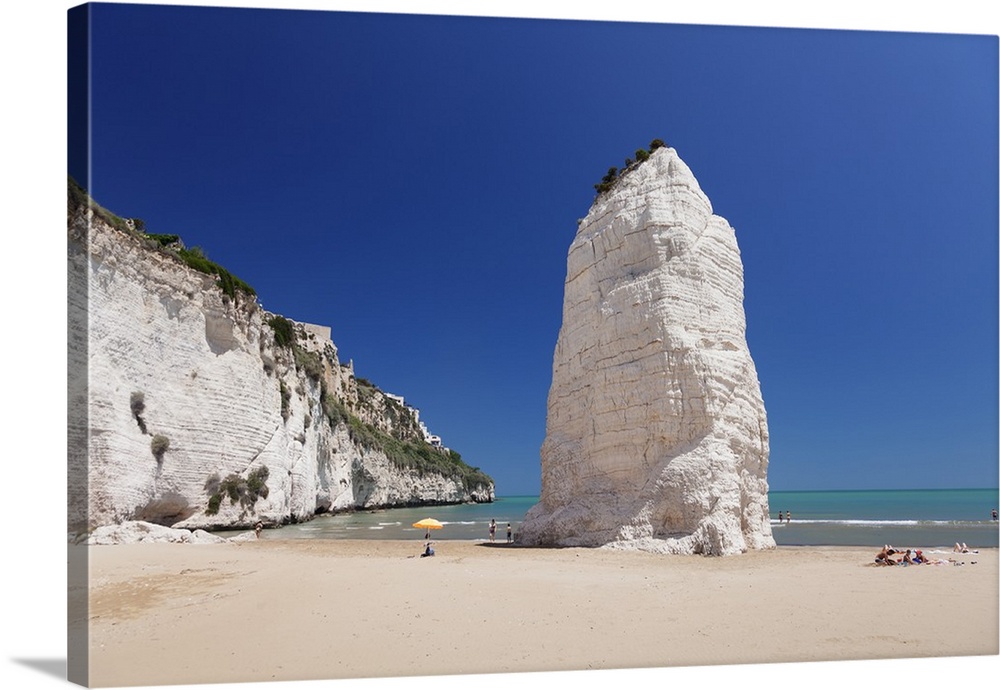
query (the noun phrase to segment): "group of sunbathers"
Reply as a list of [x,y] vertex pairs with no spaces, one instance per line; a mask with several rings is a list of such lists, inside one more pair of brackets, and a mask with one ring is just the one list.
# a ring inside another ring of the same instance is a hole
[[[938,564],[946,563],[938,559],[933,559],[928,557],[920,550],[906,549],[904,553],[887,544],[882,549],[875,557],[875,565],[882,565],[890,566],[905,565]],[[893,556],[900,556],[894,559]]]

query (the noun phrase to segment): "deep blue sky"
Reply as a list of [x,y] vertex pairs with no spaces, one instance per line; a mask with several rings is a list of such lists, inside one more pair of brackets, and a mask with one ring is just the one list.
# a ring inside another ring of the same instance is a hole
[[560,324],[566,252],[603,172],[658,136],[677,149],[720,214],[735,227],[744,260],[748,341],[759,372],[771,436],[771,489],[996,487],[998,447],[998,46],[996,37],[960,35],[153,6],[95,5],[92,37],[92,193],[98,202],[120,215],[144,218],[150,232],[177,233],[255,288],[265,308],[297,320],[329,325],[342,359],[353,359],[357,373],[420,408],[423,420],[469,462],[494,476],[500,496],[537,493],[552,356]]

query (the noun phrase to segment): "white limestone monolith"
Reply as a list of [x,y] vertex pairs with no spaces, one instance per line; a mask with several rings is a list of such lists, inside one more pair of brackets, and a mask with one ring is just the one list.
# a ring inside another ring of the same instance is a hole
[[774,547],[769,518],[766,475],[769,451],[766,416],[756,369],[747,345],[743,293],[743,267],[733,227],[716,214],[688,167],[672,148],[662,147],[600,195],[581,224],[569,251],[562,324],[556,347],[548,403],[546,436],[541,451],[542,487],[539,503],[529,511],[518,537],[519,544],[559,546],[600,546],[684,554],[726,555]]

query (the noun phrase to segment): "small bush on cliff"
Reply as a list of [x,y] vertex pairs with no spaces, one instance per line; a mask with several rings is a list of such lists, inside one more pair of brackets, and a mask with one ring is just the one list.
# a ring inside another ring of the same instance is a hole
[[204,485],[204,490],[210,495],[205,513],[209,515],[214,515],[218,513],[222,498],[222,493],[220,489],[221,485],[221,478],[216,471],[208,477]]
[[138,416],[145,410],[144,399],[144,392],[136,391],[130,394],[130,408],[134,416]]
[[167,247],[180,243],[180,237],[175,234],[146,234],[146,237],[153,241],[158,247]]
[[234,276],[218,264],[208,259],[201,247],[196,246],[189,248],[182,247],[176,250],[175,254],[190,267],[203,273],[216,275],[218,279],[217,284],[224,293],[231,298],[235,297],[236,289],[252,296],[256,294],[252,287]]
[[296,335],[293,322],[279,315],[275,315],[269,319],[267,323],[273,329],[275,343],[280,347],[290,347],[296,343]]
[[130,408],[133,416],[143,434],[147,434],[147,429],[142,414],[145,409],[144,400],[144,393],[135,390],[130,397]]
[[161,434],[156,434],[151,440],[151,451],[158,462],[162,462],[164,453],[169,449],[170,443],[169,438]]
[[284,381],[279,380],[279,386],[281,401],[281,416],[286,423],[290,416],[290,404],[291,394]]
[[594,185],[599,194],[611,189],[617,179],[618,172],[618,168],[612,165],[599,184]]
[[335,429],[340,424],[349,422],[350,415],[346,407],[342,402],[329,392],[325,381],[321,381],[321,387],[320,400],[322,409],[329,422],[331,429]]
[[250,472],[246,481],[248,495],[252,504],[259,498],[267,498],[269,491],[266,482],[269,476],[269,470],[267,466],[262,466]]
[[258,499],[266,499],[269,494],[269,490],[266,483],[269,476],[269,468],[263,465],[250,472],[246,479],[235,473],[231,473],[224,479],[220,479],[218,473],[211,475],[205,483],[205,489],[210,495],[205,513],[209,515],[217,514],[224,498],[228,497],[232,505],[240,504],[244,510],[253,510]]
[[206,515],[214,515],[218,513],[222,499],[222,493],[217,493],[210,496],[207,507],[205,511]]
[[640,148],[635,151],[635,159],[630,158],[626,158],[624,168],[620,170],[614,167],[610,168],[600,182],[594,186],[598,196],[611,190],[619,179],[650,158],[651,152],[667,145],[660,139],[654,139],[650,144],[649,151]]
[[223,268],[216,266],[218,278],[217,284],[222,290],[225,295],[231,298],[235,298],[236,290],[241,290],[251,295],[255,294],[252,288]]
[[324,371],[323,363],[319,354],[314,352],[308,351],[296,344],[293,347],[296,367],[307,375],[311,379],[318,381],[322,378]]

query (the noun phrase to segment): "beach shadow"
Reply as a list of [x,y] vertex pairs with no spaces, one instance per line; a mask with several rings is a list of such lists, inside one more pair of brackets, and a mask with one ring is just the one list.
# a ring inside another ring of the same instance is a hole
[[67,659],[63,658],[44,658],[40,659],[26,658],[11,658],[12,661],[40,672],[62,680],[67,680]]
[[553,545],[526,545],[517,543],[493,542],[483,541],[485,542],[478,542],[474,545],[481,547],[503,549],[534,550],[555,550],[575,548],[580,547],[568,547]]

